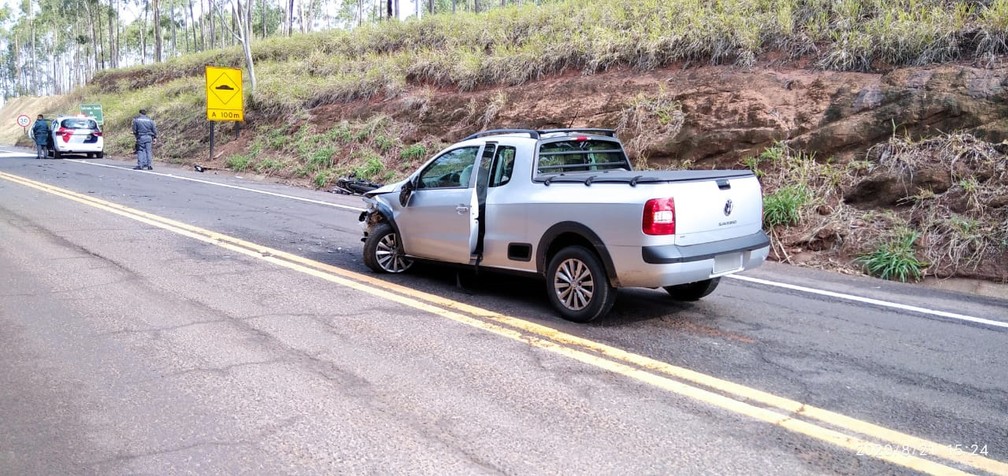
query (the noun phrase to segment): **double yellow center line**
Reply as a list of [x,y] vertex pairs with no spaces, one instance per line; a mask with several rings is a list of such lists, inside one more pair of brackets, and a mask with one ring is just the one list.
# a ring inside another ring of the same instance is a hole
[[[931,441],[748,387],[569,334],[535,323],[415,290],[260,245],[39,182],[0,172],[0,178],[132,219],[235,252],[442,317],[564,356],[592,366],[613,372],[649,385],[853,451],[858,454],[882,460],[927,474],[970,474],[956,468],[966,467],[995,474],[1008,475],[1008,464],[956,446]],[[994,452],[1004,448],[987,448]]]

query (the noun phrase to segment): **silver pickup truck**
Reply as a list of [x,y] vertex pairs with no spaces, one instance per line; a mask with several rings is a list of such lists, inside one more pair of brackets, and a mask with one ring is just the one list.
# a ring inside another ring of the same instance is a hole
[[614,131],[606,129],[564,129],[542,130],[507,129],[479,132],[441,151],[405,180],[364,194],[367,207],[360,218],[364,232],[363,262],[375,272],[402,273],[417,259],[483,268],[521,272],[545,278],[548,297],[563,319],[585,323],[608,313],[615,301],[617,287],[663,288],[676,300],[698,300],[715,290],[721,276],[760,266],[769,252],[769,239],[762,229],[762,197],[760,183],[750,171],[634,171]]

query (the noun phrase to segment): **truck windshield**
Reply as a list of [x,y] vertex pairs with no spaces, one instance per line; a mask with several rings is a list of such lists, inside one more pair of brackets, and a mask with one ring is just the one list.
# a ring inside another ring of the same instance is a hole
[[622,147],[618,142],[594,139],[590,140],[577,140],[572,138],[568,140],[545,142],[540,146],[537,170],[538,174],[556,174],[570,172],[616,170],[630,170],[631,168]]

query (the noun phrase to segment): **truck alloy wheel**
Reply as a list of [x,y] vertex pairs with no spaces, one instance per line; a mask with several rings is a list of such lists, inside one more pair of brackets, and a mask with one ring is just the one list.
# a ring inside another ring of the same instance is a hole
[[379,223],[368,235],[365,242],[363,259],[366,265],[375,272],[396,274],[404,272],[412,266],[414,261],[404,256],[398,235],[389,223]]
[[581,246],[571,246],[561,250],[551,259],[547,272],[547,288],[549,299],[564,319],[576,322],[588,322],[607,313],[613,306],[616,296],[616,290],[611,285],[603,267],[594,253]]

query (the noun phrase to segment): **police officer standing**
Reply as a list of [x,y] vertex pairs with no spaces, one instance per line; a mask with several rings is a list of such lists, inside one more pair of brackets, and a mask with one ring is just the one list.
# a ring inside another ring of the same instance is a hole
[[132,169],[137,170],[153,170],[151,165],[152,159],[152,146],[157,140],[157,130],[155,122],[147,116],[145,109],[139,109],[139,116],[135,117],[132,122],[133,133],[136,139],[137,159],[137,165]]
[[37,159],[45,159],[47,155],[47,151],[46,148],[50,131],[48,123],[40,113],[38,117],[30,131],[30,135],[36,145]]

